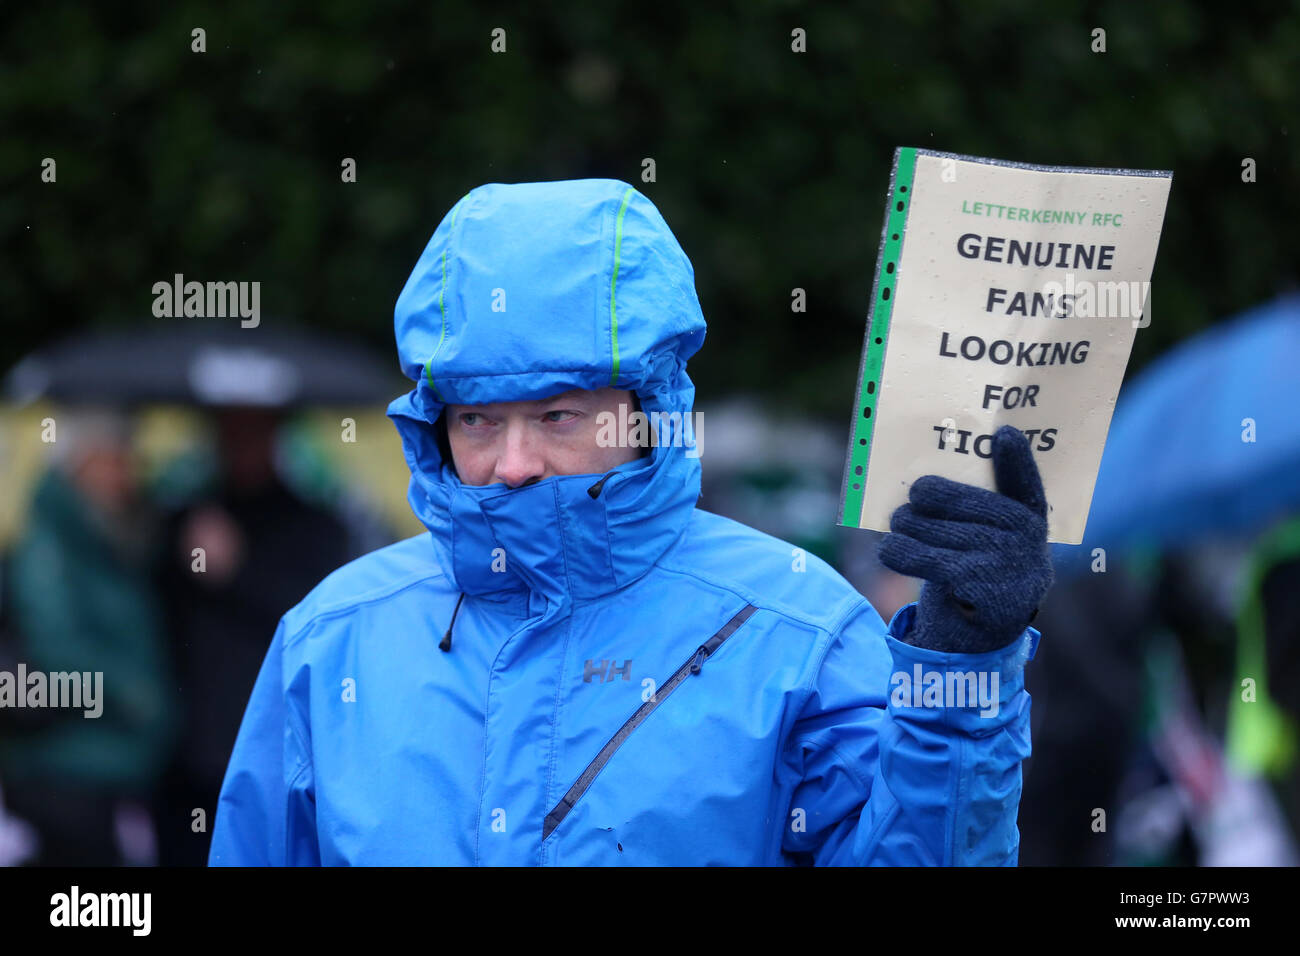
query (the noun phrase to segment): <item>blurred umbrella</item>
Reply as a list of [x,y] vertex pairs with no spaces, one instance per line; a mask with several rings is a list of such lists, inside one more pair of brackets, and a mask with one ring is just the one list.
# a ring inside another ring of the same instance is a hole
[[1093,547],[1104,547],[1108,555],[1138,547],[1174,547],[1212,536],[1246,535],[1257,531],[1278,515],[1300,504],[1300,295],[1288,295],[1209,329],[1165,354],[1122,390],[1104,450],[1082,547],[1057,546],[1058,568],[1068,569],[1090,558]]
[[41,399],[93,403],[183,403],[207,406],[256,406],[276,408],[307,404],[384,403],[409,387],[362,346],[301,329],[260,327],[249,329],[195,323],[159,325],[137,331],[117,331],[76,336],[23,358],[10,372],[5,383],[9,399],[22,403]]

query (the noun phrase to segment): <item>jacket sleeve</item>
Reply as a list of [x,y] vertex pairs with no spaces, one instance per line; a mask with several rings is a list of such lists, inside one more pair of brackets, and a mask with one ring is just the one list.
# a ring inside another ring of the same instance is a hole
[[1031,627],[1007,647],[987,653],[961,654],[918,648],[898,640],[911,626],[917,605],[902,607],[888,626],[867,603],[836,633],[817,672],[811,693],[788,738],[785,760],[798,778],[785,820],[782,850],[787,863],[833,865],[1017,865],[1019,837],[1016,821],[1022,785],[1021,763],[1030,753],[1030,699],[1023,685],[1024,664],[1034,656],[1040,633]]
[[245,712],[220,793],[209,856],[209,866],[320,865],[315,822],[315,791],[309,727],[292,698],[293,679],[286,681],[285,624],[281,621],[265,658]]

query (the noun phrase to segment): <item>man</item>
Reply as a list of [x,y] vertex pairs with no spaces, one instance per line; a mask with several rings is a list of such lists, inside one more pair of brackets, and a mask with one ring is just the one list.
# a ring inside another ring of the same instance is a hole
[[600,442],[600,418],[634,395],[647,415],[689,415],[695,392],[684,365],[705,339],[691,265],[655,207],[631,186],[611,179],[481,186],[459,201],[437,229],[396,303],[395,329],[403,369],[418,385],[390,406],[412,474],[409,501],[429,531],[338,569],[282,619],[253,692],[223,785],[209,862],[213,864],[694,864],[1015,864],[1021,762],[1030,752],[1023,668],[1040,635],[1027,626],[1050,582],[1042,485],[1022,434],[1001,429],[993,453],[1002,495],[928,475],[913,484],[912,503],[899,509],[881,558],[898,570],[929,577],[920,601],[899,611],[890,625],[828,565],[740,524],[697,509],[701,461],[683,441],[659,441],[648,453]]

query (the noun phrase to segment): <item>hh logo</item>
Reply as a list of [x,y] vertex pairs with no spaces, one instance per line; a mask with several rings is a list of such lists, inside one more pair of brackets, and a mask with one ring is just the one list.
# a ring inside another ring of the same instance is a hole
[[588,659],[584,665],[584,682],[589,684],[594,676],[599,678],[601,682],[615,679],[615,676],[621,674],[624,681],[630,681],[631,660],[625,660],[621,667],[615,667],[615,661],[602,659],[598,662]]

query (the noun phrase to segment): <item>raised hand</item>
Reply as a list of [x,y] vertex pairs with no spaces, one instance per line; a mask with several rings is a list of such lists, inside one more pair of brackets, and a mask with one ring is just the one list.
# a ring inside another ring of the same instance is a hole
[[891,515],[891,529],[878,550],[881,563],[899,573],[924,579],[915,620],[904,640],[916,646],[939,650],[975,653],[1003,648],[1017,638],[1034,617],[1054,578],[1047,542],[1047,505],[1041,478],[1024,434],[1006,424],[994,434],[992,456],[997,492],[927,474],[913,481],[907,502]]

